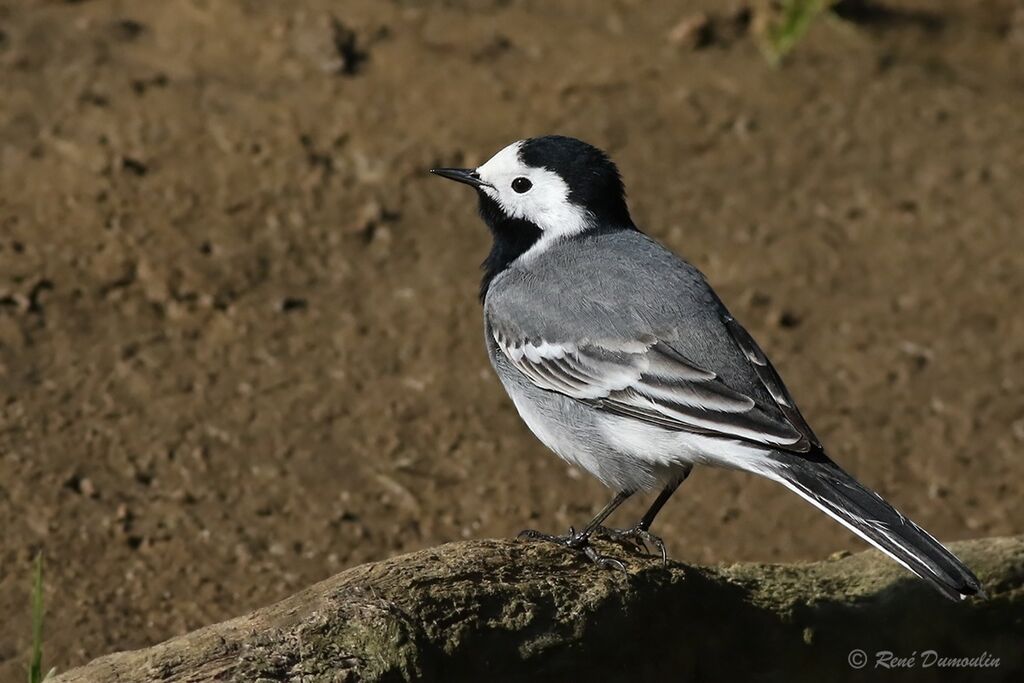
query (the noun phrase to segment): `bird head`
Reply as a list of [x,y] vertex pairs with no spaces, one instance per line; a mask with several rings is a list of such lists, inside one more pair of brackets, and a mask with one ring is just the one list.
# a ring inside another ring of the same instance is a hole
[[615,165],[603,151],[575,138],[552,135],[521,140],[508,145],[477,168],[432,168],[433,174],[474,187],[479,195],[480,214],[495,238],[491,253],[485,263],[484,291],[491,278],[523,255],[540,253],[555,242],[583,235],[595,230],[635,229],[627,207],[623,183]]

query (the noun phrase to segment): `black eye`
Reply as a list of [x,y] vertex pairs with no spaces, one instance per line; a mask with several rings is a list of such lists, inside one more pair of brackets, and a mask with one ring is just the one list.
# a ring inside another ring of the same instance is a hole
[[512,182],[511,186],[514,191],[518,193],[524,193],[531,189],[532,185],[531,181],[524,177],[517,177]]

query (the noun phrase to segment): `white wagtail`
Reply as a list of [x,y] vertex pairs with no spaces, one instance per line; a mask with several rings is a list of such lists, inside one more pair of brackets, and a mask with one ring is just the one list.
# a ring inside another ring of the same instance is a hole
[[[696,463],[743,470],[767,477],[788,487],[951,598],[960,599],[983,592],[976,576],[939,542],[873,492],[862,486],[830,459],[764,352],[727,310],[700,271],[639,231],[630,217],[619,172],[605,153],[572,137],[548,136],[513,142],[477,169],[439,168],[431,172],[477,189],[480,213],[494,237],[481,287],[487,351],[498,376],[530,430],[549,448],[617,492],[612,500],[581,530],[558,537],[527,530],[523,535],[560,543],[583,552],[599,565],[624,568],[620,561],[597,553],[589,544],[590,537],[600,535],[658,547],[665,560],[664,544],[649,531],[653,520]],[[661,490],[651,507],[631,529],[607,529],[602,522],[635,491]]]

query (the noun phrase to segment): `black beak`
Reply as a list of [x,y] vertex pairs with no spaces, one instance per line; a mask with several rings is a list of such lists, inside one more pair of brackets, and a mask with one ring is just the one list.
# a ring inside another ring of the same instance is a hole
[[478,188],[483,186],[492,187],[489,183],[482,181],[478,173],[473,169],[447,168],[439,168],[435,169],[431,169],[430,173],[452,180]]

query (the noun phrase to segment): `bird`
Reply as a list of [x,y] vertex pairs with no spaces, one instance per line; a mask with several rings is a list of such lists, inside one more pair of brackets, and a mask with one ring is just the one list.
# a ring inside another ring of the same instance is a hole
[[[480,216],[491,232],[492,246],[484,262],[479,297],[483,307],[484,339],[491,364],[524,423],[545,446],[567,462],[591,474],[615,494],[590,522],[561,536],[526,529],[520,537],[552,542],[581,553],[599,566],[626,571],[622,560],[597,552],[590,540],[603,537],[626,543],[640,551],[654,547],[667,562],[666,544],[650,531],[655,518],[696,465],[747,471],[784,485],[954,601],[984,594],[978,578],[948,548],[832,461],[762,348],[731,314],[699,269],[641,231],[632,219],[619,169],[605,152],[576,138],[556,134],[517,140],[476,168],[434,168],[429,172],[476,189]],[[603,525],[608,516],[632,495],[658,491],[648,510],[632,527],[617,529]]]

